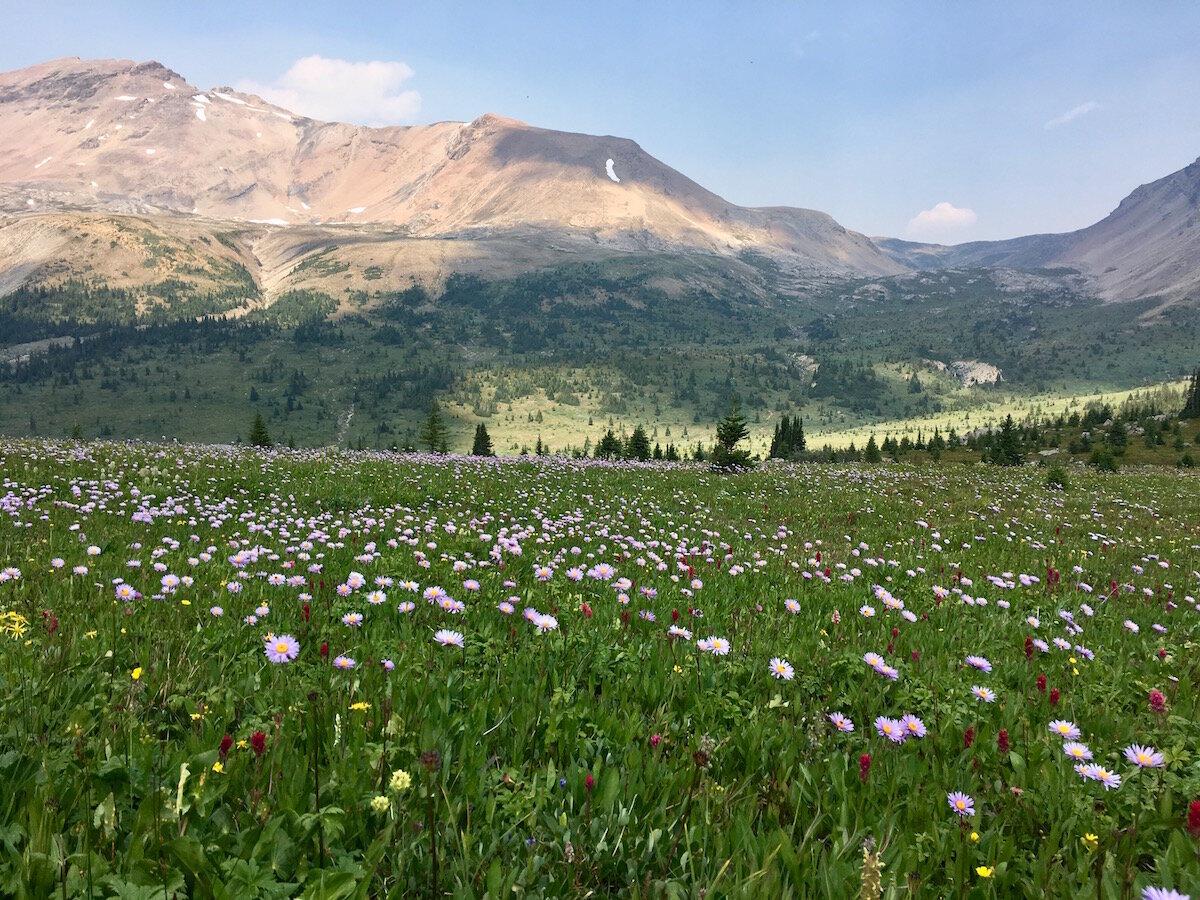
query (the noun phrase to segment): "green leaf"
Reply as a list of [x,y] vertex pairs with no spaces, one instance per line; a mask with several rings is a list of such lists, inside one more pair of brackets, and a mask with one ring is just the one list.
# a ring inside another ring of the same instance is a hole
[[502,871],[499,859],[494,859],[489,867],[486,878],[487,896],[491,898],[499,898],[503,879],[502,876]]
[[602,809],[611,810],[620,789],[620,779],[618,771],[614,768],[609,768],[602,778],[602,782],[600,794],[600,801],[599,805]]
[[1026,768],[1026,761],[1021,755],[1014,750],[1010,750],[1009,755],[1009,760],[1015,773],[1019,776],[1023,776]]
[[175,858],[185,871],[198,878],[208,872],[211,868],[200,842],[193,837],[185,835],[164,844],[164,849]]
[[343,900],[353,895],[357,886],[358,878],[356,873],[341,871],[330,872],[322,870],[315,873],[311,873],[304,892],[301,896],[306,900]]

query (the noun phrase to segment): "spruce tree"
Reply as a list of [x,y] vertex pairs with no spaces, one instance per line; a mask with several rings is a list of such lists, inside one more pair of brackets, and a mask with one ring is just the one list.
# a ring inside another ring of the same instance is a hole
[[419,443],[430,453],[445,452],[447,445],[447,430],[441,419],[440,411],[434,399],[430,404],[429,414],[423,423],[419,433]]
[[649,439],[643,426],[639,424],[634,429],[625,447],[625,455],[626,459],[647,460],[651,458],[651,450]]
[[876,464],[882,462],[882,455],[876,442],[874,434],[871,434],[868,442],[864,450],[863,458],[865,463]]
[[729,469],[744,468],[750,465],[750,451],[737,449],[737,445],[749,435],[745,417],[741,415],[739,406],[735,403],[734,408],[718,425],[716,435],[717,440],[712,452],[712,462],[715,467]]
[[1190,419],[1195,419],[1200,418],[1200,368],[1197,368],[1193,374],[1185,398],[1185,403],[1179,418]]
[[623,450],[622,444],[620,440],[613,432],[610,428],[596,445],[594,457],[598,459],[617,459],[621,457]]
[[797,416],[794,420],[785,414],[775,427],[772,440],[768,454],[769,458],[782,459],[796,459],[806,448],[802,419]]
[[484,423],[479,423],[476,430],[472,448],[471,455],[475,456],[488,457],[494,456],[492,441]]
[[991,446],[991,460],[997,464],[1007,466],[1020,465],[1023,461],[1018,431],[1010,413],[1002,424],[998,435],[993,438]]
[[271,439],[265,421],[260,413],[256,412],[254,420],[249,434],[248,441],[252,446],[261,447],[267,447],[271,446]]

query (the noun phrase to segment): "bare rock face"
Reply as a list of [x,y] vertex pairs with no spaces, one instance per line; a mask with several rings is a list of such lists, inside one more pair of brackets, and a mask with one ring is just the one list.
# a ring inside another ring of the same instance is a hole
[[201,91],[161,64],[63,59],[0,75],[0,214],[39,215],[80,212],[199,218],[272,226],[371,229],[406,238],[473,239],[502,236],[536,240],[586,240],[610,250],[683,250],[730,256],[750,251],[773,258],[784,270],[885,276],[905,270],[861,235],[845,230],[824,213],[790,208],[750,209],[733,206],[654,158],[630,140],[550,131],[488,113],[468,123],[447,122],[411,127],[370,128],[311,120],[227,87]]

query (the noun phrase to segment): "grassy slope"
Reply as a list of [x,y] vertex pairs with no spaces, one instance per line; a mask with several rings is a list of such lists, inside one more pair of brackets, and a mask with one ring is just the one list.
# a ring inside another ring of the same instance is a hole
[[[84,342],[79,359],[43,375],[0,383],[0,433],[103,435],[223,442],[245,435],[256,409],[264,411],[274,438],[299,444],[387,447],[413,439],[434,395],[449,415],[451,447],[466,450],[477,422],[486,422],[499,452],[515,453],[541,439],[555,450],[596,442],[610,424],[619,433],[644,423],[654,442],[688,446],[711,441],[714,424],[738,398],[750,422],[753,452],[764,452],[779,414],[802,415],[813,442],[863,445],[867,435],[955,429],[962,432],[1008,414],[1052,413],[1095,394],[1120,399],[1120,392],[1177,377],[1192,368],[1200,311],[1179,307],[1158,313],[1152,303],[1105,305],[1078,295],[1051,278],[1031,276],[1015,287],[1011,277],[980,271],[866,280],[791,283],[762,263],[733,272],[709,259],[653,257],[571,265],[496,282],[452,278],[439,298],[416,290],[356,292],[349,300],[311,291],[279,294],[272,307],[245,316],[270,328],[242,334],[214,324],[180,336],[146,331],[136,340]],[[42,308],[26,302],[9,310],[33,337],[61,333],[65,325],[48,317],[71,301],[61,297]],[[1002,369],[1000,385],[963,387],[943,368],[958,359],[981,360]],[[323,253],[302,271],[341,273],[336,252]],[[341,310],[298,343],[296,325]],[[920,394],[907,390],[915,372],[923,385]],[[302,372],[306,385],[297,392],[291,373]]]

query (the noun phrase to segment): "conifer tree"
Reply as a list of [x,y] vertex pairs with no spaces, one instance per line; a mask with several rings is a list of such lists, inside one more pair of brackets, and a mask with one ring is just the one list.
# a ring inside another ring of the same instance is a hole
[[489,457],[494,456],[492,441],[484,423],[479,423],[477,426],[471,451],[471,455],[476,456]]
[[736,403],[730,413],[718,423],[716,435],[717,440],[712,452],[712,462],[716,467],[732,469],[749,467],[750,462],[750,451],[737,449],[737,445],[749,435],[745,417],[741,413]]
[[998,435],[993,438],[991,446],[991,460],[997,464],[1009,466],[1020,465],[1023,461],[1018,431],[1010,413],[1002,424]]
[[871,434],[868,442],[864,450],[863,458],[865,463],[876,464],[882,462],[882,456],[879,448],[876,442],[874,434]]
[[621,457],[623,450],[622,444],[620,440],[610,428],[596,445],[594,456],[598,459],[617,459]]
[[248,438],[249,443],[253,446],[260,447],[268,447],[272,444],[265,420],[264,420],[260,412],[256,412],[255,417]]
[[446,452],[447,446],[447,430],[441,419],[439,408],[435,400],[431,400],[429,413],[420,430],[419,437],[419,443],[430,453]]
[[639,424],[634,429],[625,447],[625,455],[626,459],[647,460],[651,458],[651,450],[649,439],[643,426]]
[[1200,368],[1197,368],[1193,374],[1185,398],[1185,404],[1180,415],[1181,418],[1190,419],[1195,419],[1200,418]]

